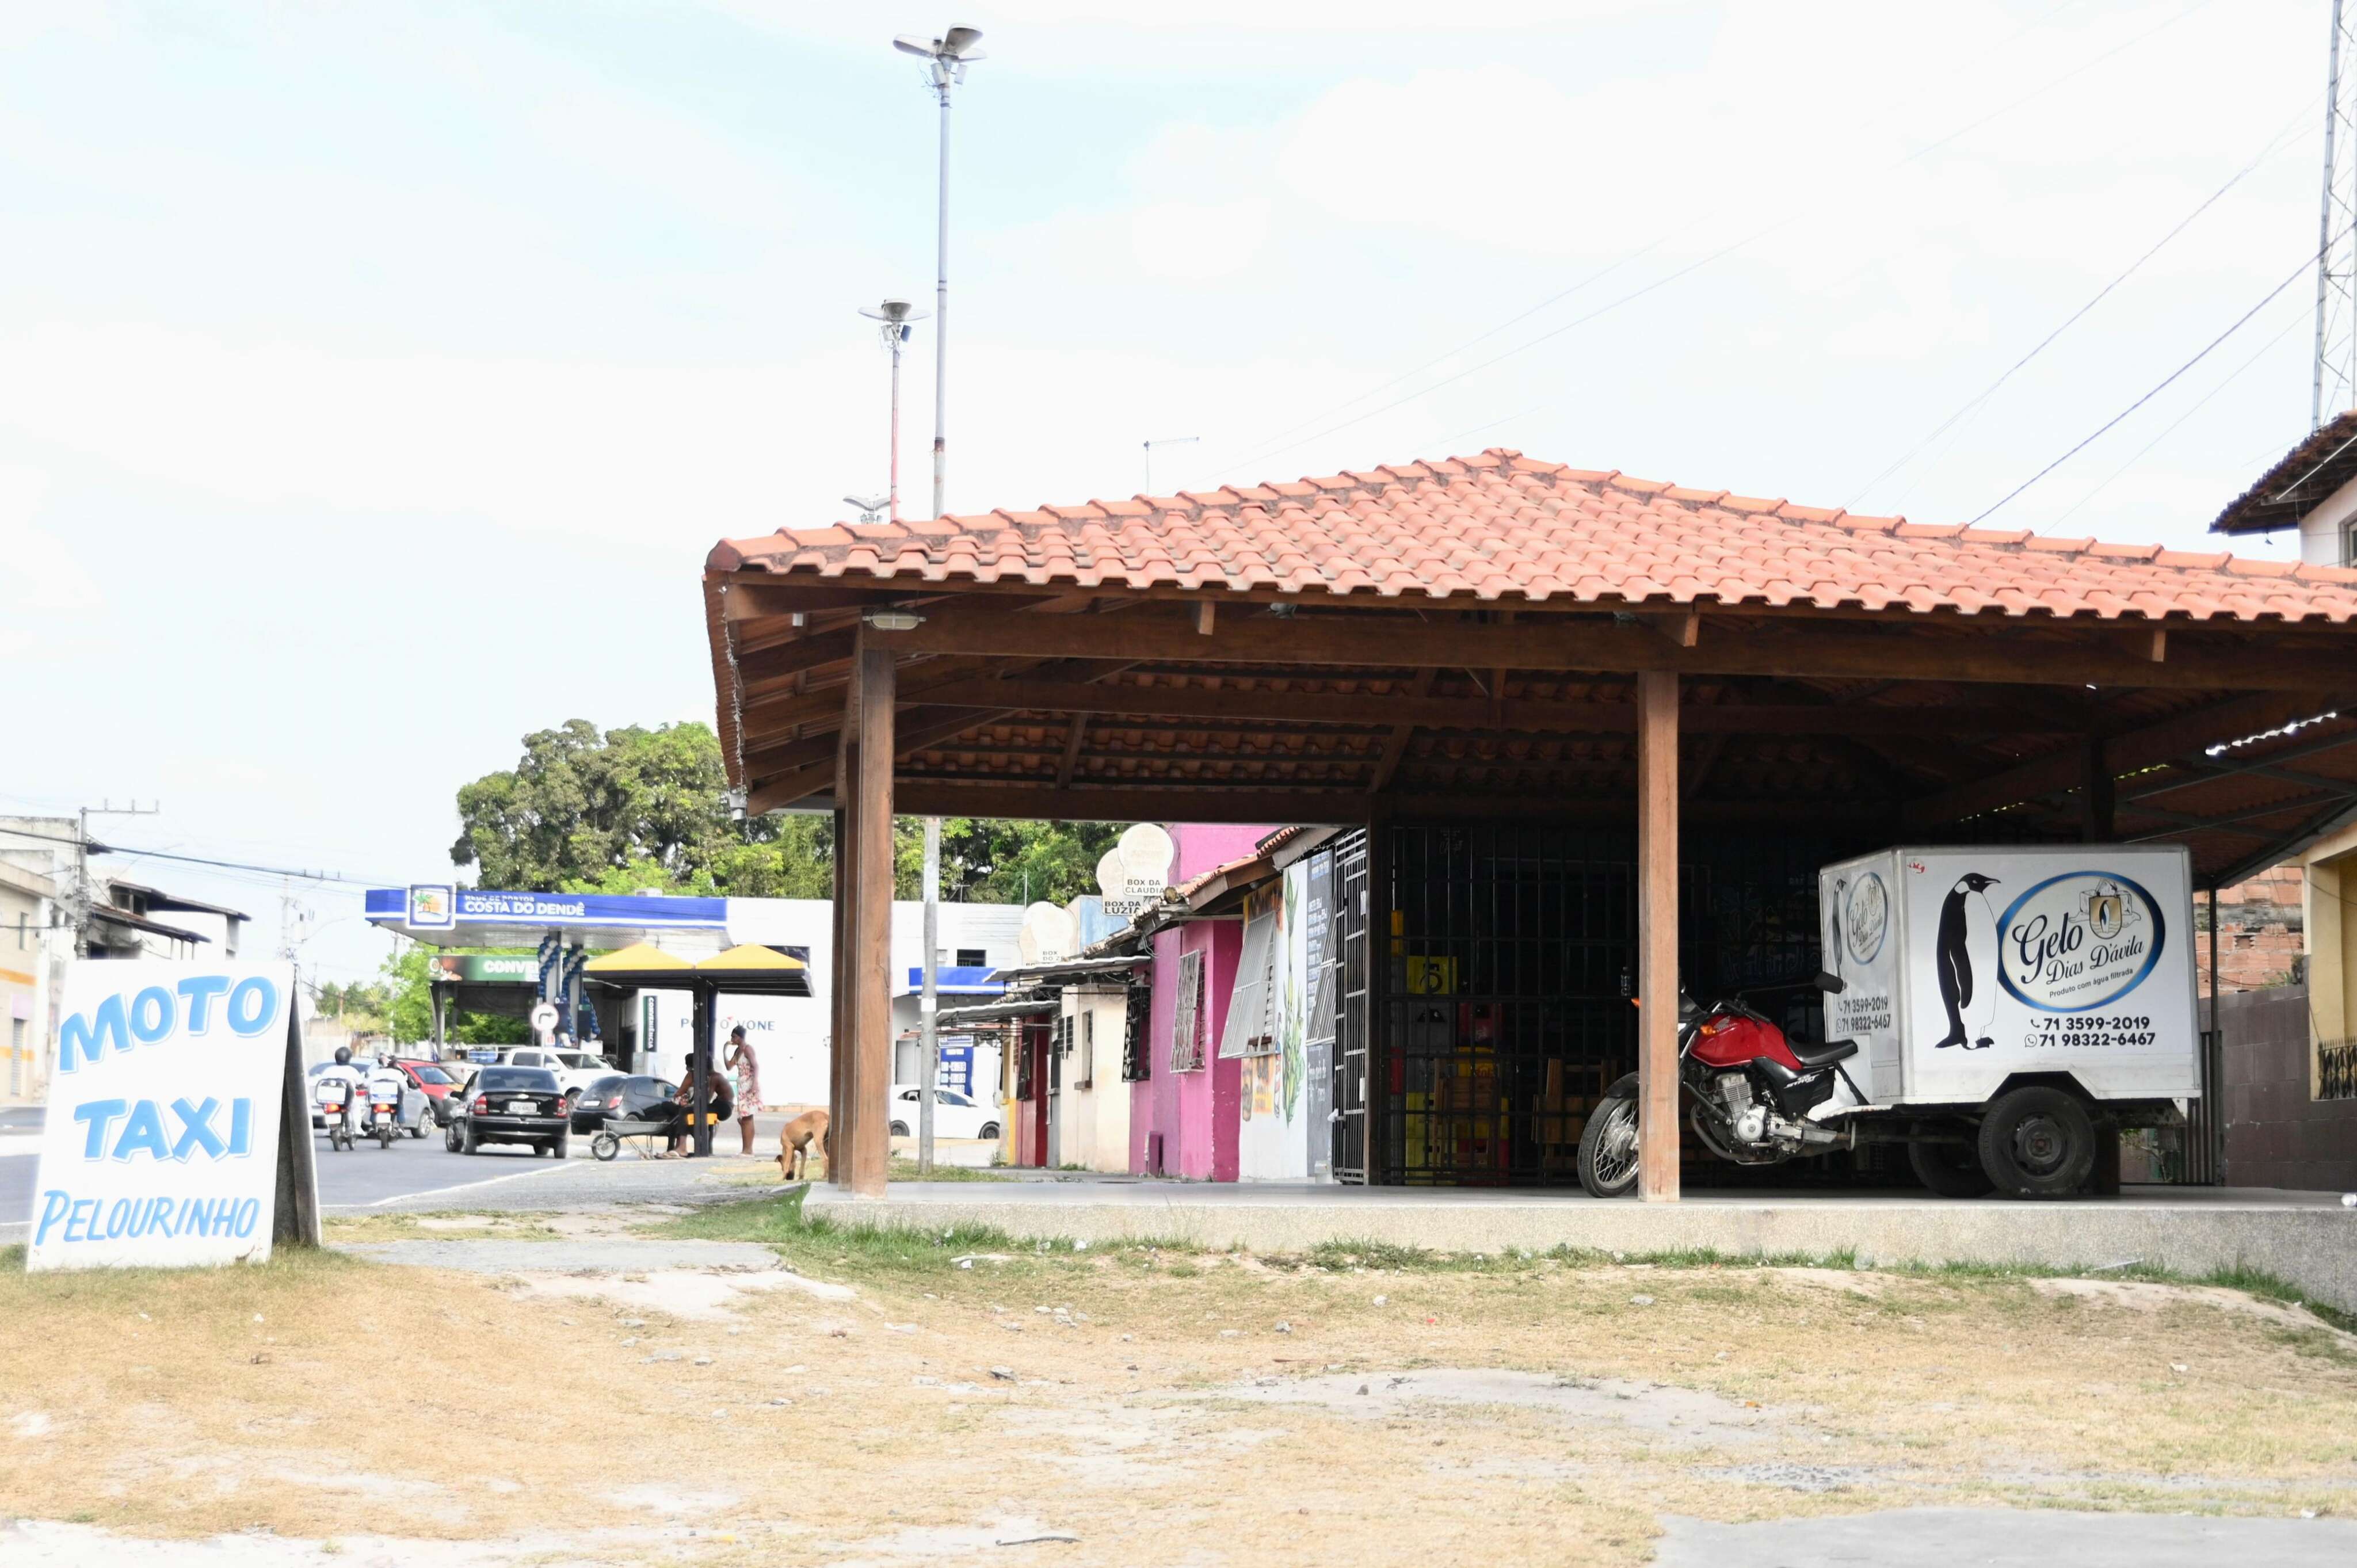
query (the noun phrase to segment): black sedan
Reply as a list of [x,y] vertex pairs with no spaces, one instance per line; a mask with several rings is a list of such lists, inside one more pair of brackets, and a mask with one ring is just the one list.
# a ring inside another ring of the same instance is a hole
[[547,1069],[490,1066],[476,1073],[446,1131],[446,1145],[451,1152],[473,1155],[488,1144],[525,1144],[560,1158],[566,1157],[569,1128],[562,1091],[554,1073]]
[[676,1084],[648,1076],[628,1076],[616,1074],[598,1079],[584,1091],[575,1104],[570,1123],[573,1133],[593,1133],[600,1130],[608,1119],[622,1121],[640,1120],[651,1108],[668,1104],[676,1091]]

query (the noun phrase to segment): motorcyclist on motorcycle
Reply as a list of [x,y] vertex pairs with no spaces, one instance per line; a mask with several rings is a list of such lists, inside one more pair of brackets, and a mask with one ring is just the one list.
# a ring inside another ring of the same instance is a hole
[[[367,1073],[365,1080],[364,1117],[372,1116],[372,1104],[385,1101],[393,1106],[395,1123],[404,1124],[402,1112],[409,1085],[406,1076],[401,1072],[390,1052],[384,1052],[376,1057],[376,1065]],[[361,1125],[368,1126],[368,1122],[364,1119]]]
[[353,1064],[353,1053],[349,1046],[339,1046],[334,1052],[333,1064],[320,1071],[313,1080],[316,1103],[319,1085],[335,1082],[342,1087],[340,1122],[330,1122],[323,1112],[322,1118],[332,1143],[356,1130],[361,1124],[361,1105],[364,1101],[367,1087],[365,1074]]

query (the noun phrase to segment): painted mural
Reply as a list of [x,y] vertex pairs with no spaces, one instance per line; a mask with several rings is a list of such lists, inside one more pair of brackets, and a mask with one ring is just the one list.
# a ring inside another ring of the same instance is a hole
[[1246,903],[1246,920],[1265,917],[1275,922],[1266,948],[1265,992],[1271,1047],[1241,1059],[1243,1080],[1240,1099],[1239,1175],[1246,1180],[1306,1179],[1310,1173],[1309,1147],[1311,1133],[1304,1112],[1308,1074],[1307,1041],[1310,999],[1308,929],[1302,915],[1308,877],[1307,865],[1296,865]]

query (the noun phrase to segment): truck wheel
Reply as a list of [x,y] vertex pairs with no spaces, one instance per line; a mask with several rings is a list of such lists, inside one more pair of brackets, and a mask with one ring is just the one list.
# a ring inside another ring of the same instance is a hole
[[1635,1189],[1639,1176],[1638,1074],[1631,1073],[1613,1083],[1587,1117],[1577,1151],[1577,1170],[1582,1187],[1592,1196],[1603,1199],[1621,1197]]
[[2086,1109],[2076,1098],[2059,1089],[2034,1085],[2014,1090],[1993,1102],[1983,1121],[1978,1140],[1981,1165],[1996,1190],[2018,1197],[2042,1198],[2068,1197],[2086,1182],[2095,1158],[2094,1127]]
[[1960,1142],[1913,1140],[1907,1145],[1910,1166],[1921,1185],[1939,1197],[1959,1198],[1974,1198],[1987,1196],[1995,1187],[1982,1163],[1974,1140]]

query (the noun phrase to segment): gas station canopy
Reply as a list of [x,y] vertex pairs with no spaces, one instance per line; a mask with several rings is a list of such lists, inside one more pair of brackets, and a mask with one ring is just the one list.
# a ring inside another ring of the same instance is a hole
[[368,890],[364,913],[370,923],[428,945],[445,947],[533,947],[554,931],[565,945],[614,950],[658,940],[674,953],[716,952],[727,946],[726,898],[679,896],[568,894],[482,890],[439,883]]

